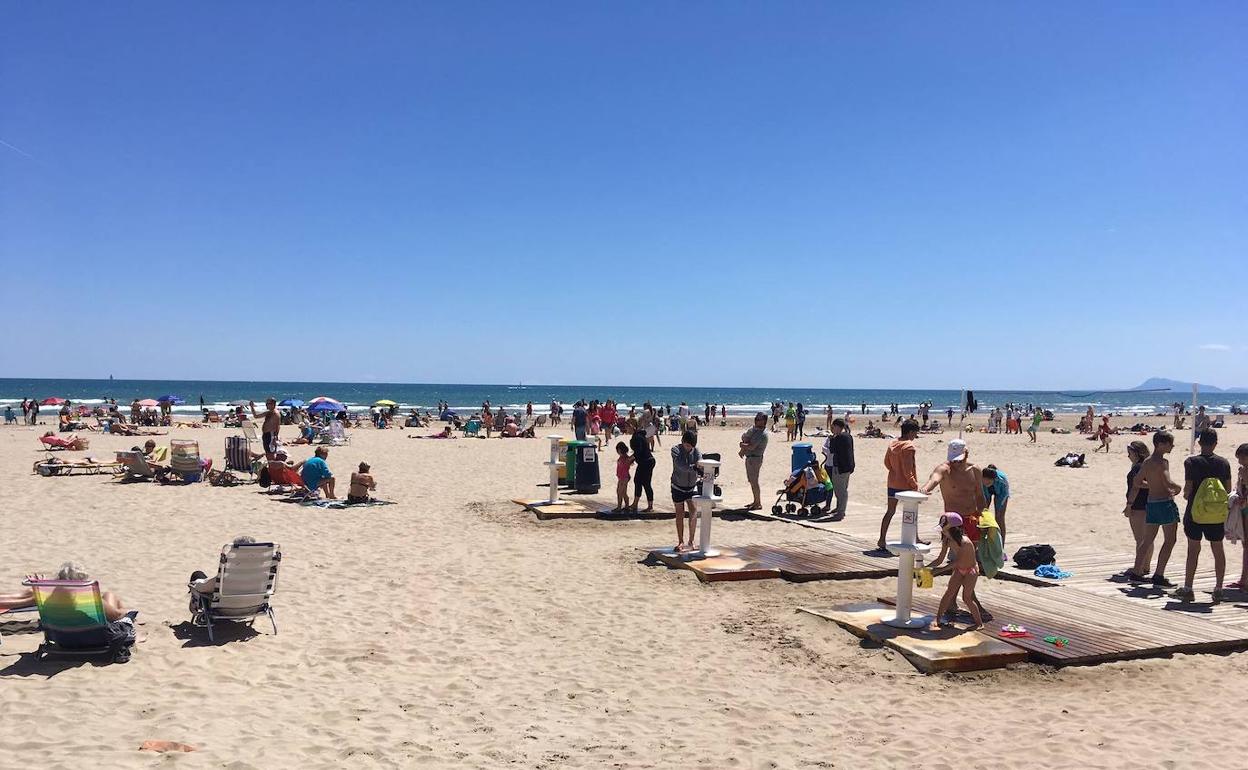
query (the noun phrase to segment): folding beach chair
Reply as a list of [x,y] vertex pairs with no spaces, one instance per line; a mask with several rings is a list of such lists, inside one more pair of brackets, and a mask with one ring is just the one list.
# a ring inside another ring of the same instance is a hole
[[210,641],[214,641],[213,624],[225,621],[236,622],[249,621],[252,626],[258,616],[267,615],[275,635],[277,631],[273,610],[270,605],[270,600],[275,591],[281,556],[280,546],[273,543],[231,544],[222,547],[215,591],[210,594],[198,592],[193,583],[188,585],[190,592],[190,608],[193,625],[207,628]]
[[118,653],[119,646],[110,633],[97,581],[55,580],[32,580],[26,582],[33,590],[45,640],[38,650],[39,657],[53,656],[92,657]]
[[479,436],[479,433],[481,425],[480,421],[473,419],[475,420],[470,420],[464,425],[463,429],[465,437],[474,436],[472,437]]
[[338,420],[333,420],[329,424],[318,436],[318,443],[334,446],[340,446],[349,443],[349,439],[346,433],[342,422]]
[[250,447],[250,443],[245,436],[227,436],[225,446],[226,470],[246,473],[254,478],[253,457]]
[[187,482],[197,482],[201,480],[203,473],[203,465],[201,461],[198,442],[194,440],[176,440],[170,440],[170,466],[172,471]]
[[137,451],[117,451],[115,457],[117,462],[125,467],[121,480],[126,481],[149,480],[157,477],[157,471],[148,464],[143,454]]
[[249,444],[252,443],[260,444],[260,439],[257,433],[255,425],[252,421],[245,419],[241,422],[240,427],[246,440]]

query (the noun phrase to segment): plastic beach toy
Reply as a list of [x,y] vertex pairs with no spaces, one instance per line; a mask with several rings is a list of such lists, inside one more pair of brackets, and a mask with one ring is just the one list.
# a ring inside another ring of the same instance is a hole
[[1044,637],[1044,642],[1052,644],[1057,647],[1063,648],[1069,644],[1069,640],[1066,638],[1054,635]]
[[1024,626],[1016,624],[1008,624],[1001,627],[1000,636],[1008,638],[1018,638],[1029,637],[1030,633]]

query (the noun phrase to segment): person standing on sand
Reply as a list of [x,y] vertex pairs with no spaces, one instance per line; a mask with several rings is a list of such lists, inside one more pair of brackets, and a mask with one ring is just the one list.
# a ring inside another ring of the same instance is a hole
[[[644,490],[647,501],[647,507],[644,512],[653,512],[653,503],[654,493],[652,487],[652,477],[656,462],[652,451],[651,438],[647,437],[646,432],[639,428],[630,435],[629,445],[633,453],[633,461],[636,467],[633,477],[634,493],[631,509],[634,513],[638,512],[638,505]],[[648,402],[642,418],[650,410]]]
[[582,401],[579,400],[574,404],[572,421],[574,430],[575,438],[580,441],[586,441],[588,421],[588,413]]
[[[1225,557],[1223,542],[1225,534],[1226,506],[1215,504],[1211,507],[1223,509],[1211,512],[1200,509],[1194,510],[1201,487],[1210,481],[1220,483],[1223,496],[1233,488],[1230,464],[1226,459],[1214,453],[1218,440],[1217,431],[1211,428],[1207,428],[1198,434],[1199,454],[1188,458],[1184,461],[1185,479],[1183,494],[1186,504],[1183,520],[1183,529],[1187,540],[1186,567],[1184,585],[1174,593],[1175,597],[1184,602],[1194,601],[1193,583],[1198,565],[1202,538],[1208,540],[1214,557],[1215,585],[1211,598],[1215,603],[1223,600],[1223,583],[1225,572]],[[1202,521],[1196,521],[1195,515],[1202,515]],[[1222,521],[1212,520],[1210,515]]]
[[753,427],[749,428],[742,434],[739,446],[739,456],[744,458],[747,480],[750,485],[753,496],[753,500],[744,510],[762,510],[760,482],[759,478],[765,451],[768,442],[766,413],[760,411],[755,415]]
[[881,523],[880,532],[876,550],[887,551],[886,540],[888,531],[896,511],[897,501],[895,494],[904,491],[916,491],[918,488],[916,463],[917,449],[915,442],[920,432],[920,426],[916,421],[908,420],[901,425],[901,438],[892,442],[884,455],[884,465],[888,472],[886,486],[887,500],[885,513]]
[[532,401],[528,401],[526,405],[526,421],[531,421],[533,417],[533,405]]
[[[277,403],[275,398],[269,397],[265,402],[266,410],[263,414],[262,435],[262,446],[267,460],[272,460],[277,448],[278,437],[281,423],[280,413],[277,409]],[[260,418],[253,400],[249,404],[253,418]]]
[[[833,421],[832,433],[825,441],[823,449],[824,465],[833,486],[832,493],[835,497],[837,505],[831,520],[840,521],[845,517],[848,500],[848,485],[850,477],[855,469],[853,440],[846,421],[839,418]],[[831,512],[832,498],[829,497],[823,510],[825,515]]]
[[[671,495],[675,507],[678,541],[675,551],[681,553],[693,550],[693,543],[696,533],[697,519],[696,508],[691,501],[695,495],[700,472],[697,464],[701,459],[701,452],[696,448],[697,436],[695,432],[687,430],[683,432],[680,443],[671,449],[673,464],[671,479]],[[686,517],[688,521],[689,536],[687,543],[684,538]]]
[[804,438],[804,425],[807,415],[807,411],[802,403],[798,402],[796,409],[796,429],[795,438]]
[[1160,528],[1163,533],[1163,543],[1157,554],[1155,570],[1151,580],[1152,585],[1165,588],[1172,588],[1176,585],[1164,577],[1165,568],[1177,540],[1177,530],[1179,519],[1178,507],[1173,498],[1182,488],[1171,480],[1167,455],[1174,448],[1174,437],[1166,431],[1157,431],[1153,437],[1153,452],[1142,464],[1127,498],[1134,499],[1141,489],[1147,488],[1146,516],[1145,521],[1146,529],[1144,537],[1150,550]]
[[825,430],[830,432],[834,418],[832,405],[828,404],[825,409]]
[[1029,438],[1029,443],[1037,443],[1037,435],[1039,426],[1043,418],[1043,411],[1040,409],[1036,409],[1032,416],[1031,423],[1027,431]]
[[[963,533],[976,546],[979,539],[979,517],[985,506],[982,483],[982,474],[979,468],[969,462],[969,450],[965,441],[961,439],[952,439],[947,446],[947,459],[933,470],[928,480],[918,491],[927,494],[939,487],[945,511],[959,514],[963,522]],[[976,595],[974,600],[984,620],[992,620],[992,615],[985,610]],[[956,612],[956,598],[951,611]]]

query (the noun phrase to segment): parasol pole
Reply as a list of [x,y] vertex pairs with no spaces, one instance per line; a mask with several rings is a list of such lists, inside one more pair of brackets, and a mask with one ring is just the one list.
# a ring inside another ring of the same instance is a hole
[[959,436],[960,440],[963,436],[963,426],[966,415],[967,406],[966,403],[966,388],[961,389],[960,403]]
[[1190,440],[1189,455],[1194,455],[1196,446],[1196,432],[1198,399],[1198,384],[1193,382],[1192,389],[1192,422],[1190,432]]

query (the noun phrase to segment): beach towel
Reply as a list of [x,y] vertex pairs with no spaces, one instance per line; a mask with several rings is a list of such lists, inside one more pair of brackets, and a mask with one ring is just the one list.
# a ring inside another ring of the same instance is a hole
[[1063,579],[1072,577],[1073,573],[1061,569],[1055,564],[1043,564],[1036,568],[1033,574],[1037,577],[1049,579]]
[[396,504],[395,501],[372,499],[367,502],[351,503],[341,499],[294,499],[286,499],[285,502],[297,502],[304,506],[316,507],[324,509],[335,509],[333,510],[363,508]]
[[1240,498],[1238,493],[1232,493],[1228,499],[1228,516],[1225,527],[1225,539],[1232,543],[1238,543],[1245,538],[1242,510],[1243,502]]
[[996,521],[994,512],[990,509],[982,511],[979,522],[980,535],[976,547],[976,552],[982,576],[991,579],[1004,567],[1005,561],[1004,549],[999,527]]

